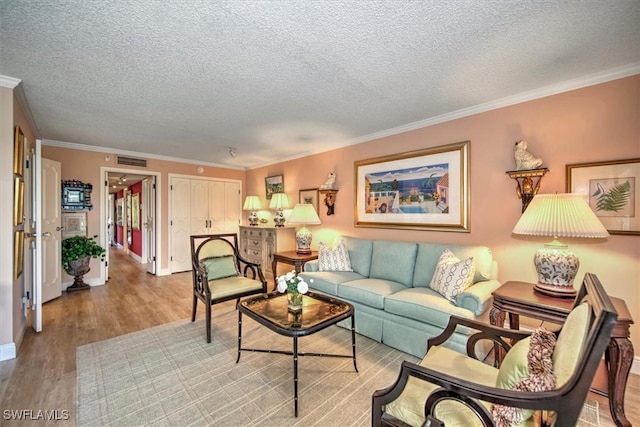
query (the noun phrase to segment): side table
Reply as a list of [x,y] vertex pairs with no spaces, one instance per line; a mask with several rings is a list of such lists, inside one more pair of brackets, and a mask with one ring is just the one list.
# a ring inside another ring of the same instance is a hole
[[[509,281],[493,292],[493,306],[490,312],[490,321],[492,325],[503,327],[506,313],[509,315],[510,329],[519,329],[519,315],[558,324],[562,324],[573,306],[574,300],[550,297],[533,291],[534,284],[525,282]],[[610,297],[612,302],[618,313],[617,321],[613,331],[610,343],[605,353],[605,360],[608,372],[608,397],[611,414],[616,425],[626,427],[631,425],[624,413],[624,404],[625,390],[634,354],[633,346],[630,340],[630,325],[634,323],[630,313],[624,301],[618,298]]]
[[282,262],[288,264],[293,265],[297,273],[301,272],[303,267],[306,262],[317,259],[318,257],[318,251],[313,251],[308,254],[298,254],[295,250],[288,251],[278,252],[273,254],[272,269],[273,274],[274,278],[274,291],[277,286],[277,266],[278,262]]

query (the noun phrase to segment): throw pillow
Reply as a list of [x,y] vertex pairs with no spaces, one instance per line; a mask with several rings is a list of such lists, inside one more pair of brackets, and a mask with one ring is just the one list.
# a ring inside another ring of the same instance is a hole
[[318,267],[319,271],[346,271],[350,272],[353,271],[351,265],[347,248],[344,240],[340,240],[340,242],[332,249],[322,242],[319,242],[318,249]]
[[473,257],[461,261],[449,250],[445,249],[441,255],[430,283],[430,288],[436,291],[450,301],[455,304],[455,297],[466,289],[472,284],[475,273],[475,265],[473,261]]
[[[556,341],[555,335],[543,328],[537,328],[530,337],[520,341],[512,347],[505,357],[500,367],[497,378],[496,387],[504,389],[521,391],[536,392],[553,390],[555,386],[552,357]],[[535,411],[495,404],[492,409],[492,416],[497,427],[504,427],[518,425],[532,416]]]
[[215,280],[228,277],[238,276],[239,274],[234,256],[229,255],[227,256],[205,258],[201,261],[206,268],[208,280]]

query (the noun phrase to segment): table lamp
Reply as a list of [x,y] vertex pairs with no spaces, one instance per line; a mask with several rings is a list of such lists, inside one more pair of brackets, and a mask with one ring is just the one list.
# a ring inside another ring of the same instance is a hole
[[289,209],[290,207],[288,199],[285,193],[273,193],[269,207],[271,209],[276,211],[276,216],[274,217],[275,227],[283,227],[284,225],[285,219],[283,215],[283,209]]
[[296,233],[296,251],[300,254],[310,254],[311,250],[312,234],[306,225],[316,225],[321,223],[315,209],[312,204],[296,204],[287,221],[288,224],[297,225],[301,225],[301,227]]
[[257,196],[247,196],[244,202],[243,210],[250,212],[248,219],[250,226],[257,226],[259,219],[257,215],[257,211],[262,208],[260,198]]
[[554,240],[537,251],[533,259],[539,279],[534,289],[546,295],[557,297],[575,297],[576,293],[573,282],[579,267],[579,260],[577,256],[568,250],[566,245],[558,241],[558,237],[591,238],[604,238],[610,235],[580,194],[567,193],[565,194],[539,194],[534,197],[513,230],[514,234],[523,235],[546,236],[553,236]]

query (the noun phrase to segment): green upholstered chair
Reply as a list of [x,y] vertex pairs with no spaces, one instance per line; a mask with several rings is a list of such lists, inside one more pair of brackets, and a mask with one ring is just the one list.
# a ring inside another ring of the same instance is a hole
[[211,343],[211,309],[214,304],[236,299],[236,306],[241,297],[267,292],[267,283],[259,264],[249,262],[239,255],[237,234],[231,233],[227,234],[205,235],[190,235],[191,247],[193,284],[193,297],[192,322],[195,321],[198,299],[205,304],[207,342]]
[[[522,376],[523,365],[527,369],[527,356],[532,339],[529,333],[499,328],[467,319],[453,317],[442,334],[429,340],[427,353],[419,364],[403,362],[399,376],[395,383],[386,389],[376,391],[372,398],[372,426],[448,426],[541,425],[574,426],[578,419],[600,360],[608,344],[618,315],[608,296],[595,275],[586,273],[572,310],[560,330],[555,332],[551,339],[557,337],[548,354],[548,370],[556,378],[549,391],[517,391],[504,384],[503,378]],[[489,339],[507,352],[499,367],[476,360],[474,348],[477,342]],[[471,335],[467,344],[467,354],[461,354],[440,345],[446,341],[456,327],[471,328],[478,331]],[[524,419],[512,424],[504,424],[504,418],[498,420],[494,417],[493,404],[523,410]]]

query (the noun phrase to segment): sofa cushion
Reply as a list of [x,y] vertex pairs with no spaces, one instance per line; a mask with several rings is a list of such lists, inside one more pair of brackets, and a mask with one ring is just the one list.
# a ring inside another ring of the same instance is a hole
[[448,323],[451,315],[456,315],[465,318],[474,318],[474,314],[470,311],[466,309],[457,307],[433,290],[426,288],[407,288],[386,297],[384,304],[384,311],[425,323],[437,326],[444,329]]
[[354,272],[334,272],[326,271],[324,272],[304,272],[300,273],[300,277],[304,278],[311,289],[327,294],[335,296],[338,296],[338,285],[342,283],[365,278],[361,275]]
[[363,276],[368,277],[370,272],[372,251],[373,249],[373,243],[371,240],[363,239],[347,236],[343,236],[343,238],[348,250],[352,269],[356,272]]
[[406,288],[412,285],[415,260],[417,249],[417,244],[405,242],[393,241],[374,240],[371,267],[369,277],[388,280],[403,284]]
[[370,278],[356,280],[342,283],[338,288],[338,296],[348,300],[358,302],[374,308],[383,309],[384,305],[385,297],[406,288],[401,284],[389,280]]
[[319,271],[352,271],[348,250],[342,238],[337,245],[332,248],[322,242],[319,242],[318,249],[318,261]]
[[490,279],[493,265],[493,259],[491,250],[487,247],[483,246],[456,245],[432,243],[419,243],[416,258],[413,280],[413,287],[428,287],[435,271],[440,256],[445,249],[449,249],[452,253],[460,259],[466,259],[472,257],[474,258],[475,273],[473,283],[484,281]]
[[430,288],[436,291],[453,303],[455,303],[455,298],[469,287],[472,283],[475,272],[473,258],[468,258],[461,261],[451,252],[446,248],[440,257],[434,274],[430,283]]

